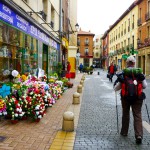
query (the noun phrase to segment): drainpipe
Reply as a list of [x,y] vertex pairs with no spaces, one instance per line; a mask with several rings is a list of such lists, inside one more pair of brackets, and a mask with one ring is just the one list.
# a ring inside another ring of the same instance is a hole
[[58,61],[62,63],[62,0],[59,0],[60,5],[59,6],[59,38],[61,43],[60,44],[60,48],[58,56]]

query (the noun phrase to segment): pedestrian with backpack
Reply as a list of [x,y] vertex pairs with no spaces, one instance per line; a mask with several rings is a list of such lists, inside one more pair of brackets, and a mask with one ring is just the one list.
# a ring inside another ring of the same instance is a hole
[[129,125],[130,115],[130,106],[132,109],[133,118],[134,124],[134,128],[136,143],[141,145],[143,136],[142,118],[142,114],[141,111],[144,98],[145,100],[145,95],[143,91],[144,88],[146,88],[147,84],[145,77],[140,68],[135,68],[135,60],[134,56],[129,56],[127,59],[126,64],[127,62],[127,68],[122,71],[124,72],[117,74],[117,79],[114,84],[114,90],[116,91],[121,90],[121,95],[122,113],[122,126],[120,134],[123,136],[127,136],[128,134]]
[[115,72],[115,68],[113,62],[112,62],[110,66],[108,68],[109,80],[109,81],[113,82],[113,76]]

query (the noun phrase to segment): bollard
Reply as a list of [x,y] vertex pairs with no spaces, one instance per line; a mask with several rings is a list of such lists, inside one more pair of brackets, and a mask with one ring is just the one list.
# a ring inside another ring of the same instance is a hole
[[80,94],[77,92],[76,91],[73,95],[73,104],[80,104]]
[[100,75],[100,72],[98,72],[98,75]]
[[81,84],[77,86],[77,91],[78,93],[82,93],[82,85]]
[[74,131],[74,116],[73,112],[68,111],[64,113],[63,116],[63,121],[62,130],[64,131],[68,131],[69,132]]
[[82,76],[81,80],[85,80],[85,76]]
[[84,85],[84,81],[82,80],[81,79],[80,83],[83,87]]

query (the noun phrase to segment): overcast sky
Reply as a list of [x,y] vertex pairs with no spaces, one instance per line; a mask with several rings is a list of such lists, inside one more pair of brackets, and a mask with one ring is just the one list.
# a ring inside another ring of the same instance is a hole
[[135,0],[78,0],[78,10],[77,21],[82,30],[88,32],[89,30],[93,33],[97,35],[101,34],[105,34],[103,33],[110,28],[108,27],[113,24],[128,8]]

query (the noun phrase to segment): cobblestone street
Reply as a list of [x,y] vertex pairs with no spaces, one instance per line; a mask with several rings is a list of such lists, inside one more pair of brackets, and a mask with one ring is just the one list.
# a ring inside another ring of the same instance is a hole
[[[115,92],[113,90],[113,83],[109,82],[107,78],[106,77],[106,72],[101,70],[99,75],[98,76],[96,71],[93,75],[87,75],[86,77],[83,96],[79,120],[78,125],[76,132],[76,137],[74,146],[74,150],[85,150],[83,149],[94,150],[98,149],[101,150],[109,150],[107,149],[114,150],[127,150],[125,149],[132,150],[139,150],[137,149],[147,150],[149,149],[150,139],[150,132],[149,134],[145,128],[144,129],[144,133],[143,144],[139,146],[135,144],[134,132],[133,127],[133,122],[132,113],[130,116],[130,123],[129,132],[127,137],[123,137],[118,134],[117,129],[116,106],[115,96]],[[120,96],[118,92],[117,96],[117,100],[119,119],[119,131],[121,127],[121,109]],[[148,121],[148,119],[145,107],[145,105],[143,105],[143,121],[149,122]],[[150,100],[149,99],[148,97],[150,96],[148,92],[150,90],[149,85],[149,79],[148,81],[148,87],[145,91],[147,96],[147,100]],[[150,110],[150,102],[148,101],[147,102],[148,107]],[[116,78],[115,76],[114,79]]]

